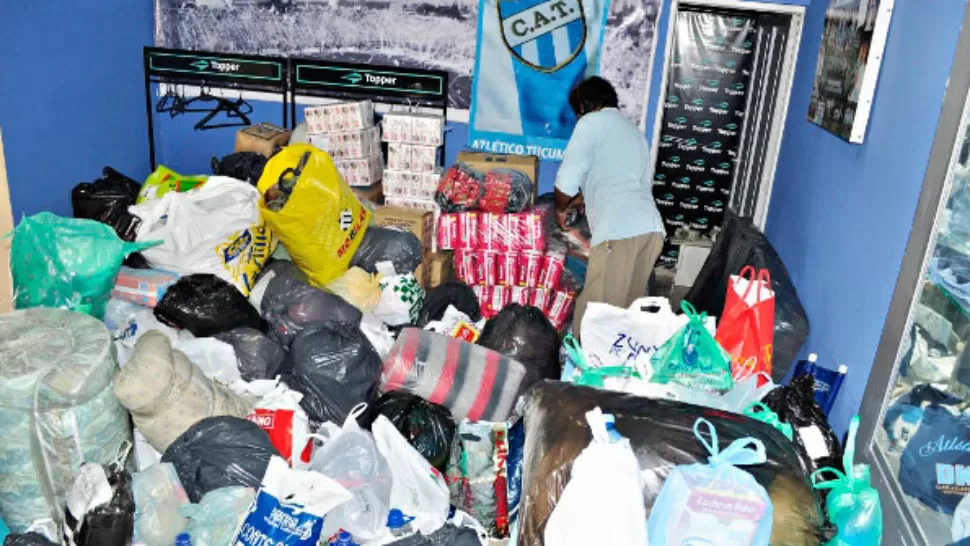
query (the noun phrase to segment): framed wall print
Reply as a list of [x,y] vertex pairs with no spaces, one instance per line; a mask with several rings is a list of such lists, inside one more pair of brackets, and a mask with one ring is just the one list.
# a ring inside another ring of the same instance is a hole
[[849,142],[860,144],[864,141],[893,10],[894,0],[829,0],[808,115],[809,120]]

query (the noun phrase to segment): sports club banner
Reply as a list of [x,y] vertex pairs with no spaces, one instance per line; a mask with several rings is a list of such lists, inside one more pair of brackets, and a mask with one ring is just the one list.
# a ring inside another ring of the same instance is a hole
[[579,81],[598,72],[609,0],[481,0],[469,132],[469,145],[475,149],[489,152],[536,155],[542,159],[559,160],[577,120],[567,101],[570,89]]

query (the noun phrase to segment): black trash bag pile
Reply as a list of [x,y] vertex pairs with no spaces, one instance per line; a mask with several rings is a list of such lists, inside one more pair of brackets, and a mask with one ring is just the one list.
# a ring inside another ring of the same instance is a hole
[[671,469],[678,465],[699,463],[706,464],[710,454],[694,434],[693,427],[698,418],[703,417],[715,426],[721,450],[737,439],[752,436],[763,441],[768,459],[764,464],[743,467],[767,490],[773,504],[772,546],[820,545],[829,538],[820,504],[809,483],[809,470],[789,440],[772,426],[741,416],[668,400],[654,399],[578,386],[556,381],[542,381],[523,395],[524,426],[526,431],[523,466],[522,498],[528,500],[520,504],[518,544],[542,546],[545,526],[570,478],[571,463],[589,445],[591,437],[584,414],[598,406],[605,413],[613,413],[617,431],[629,440],[642,470],[642,484],[648,515]]
[[276,376],[285,358],[286,354],[283,348],[261,331],[250,327],[239,327],[216,335],[215,338],[231,345],[236,355],[238,366],[243,381],[251,381],[261,379],[271,379]]
[[162,457],[162,462],[172,463],[191,502],[198,503],[205,494],[218,488],[236,485],[255,488],[259,487],[271,457],[280,455],[263,429],[248,420],[230,416],[218,416],[202,419],[191,427],[169,446]]
[[433,466],[443,473],[447,470],[448,461],[457,426],[447,408],[430,402],[419,396],[401,392],[389,392],[384,394],[363,413],[358,419],[360,426],[368,430],[379,415],[384,415],[397,429],[408,442]]
[[376,265],[381,262],[391,262],[397,274],[401,275],[414,272],[421,263],[423,258],[423,251],[420,240],[412,232],[386,227],[370,226],[364,234],[362,241],[351,262],[351,267],[358,267],[372,274],[378,273]]
[[271,271],[273,275],[267,286],[260,305],[262,313],[268,323],[268,335],[284,348],[289,348],[296,336],[309,326],[325,321],[340,322],[359,327],[362,316],[361,311],[339,296],[308,285],[306,276],[292,262],[280,261],[272,264],[263,275],[269,275]]
[[58,546],[58,544],[50,541],[42,534],[35,532],[31,532],[23,534],[11,534],[6,537],[2,546]]
[[[791,425],[794,432],[794,444],[800,455],[812,471],[825,467],[841,469],[843,452],[840,441],[829,424],[826,415],[816,401],[814,390],[814,375],[804,374],[792,379],[788,385],[775,388],[766,395],[762,402],[778,415],[780,421]],[[821,457],[822,452],[828,453]]]
[[301,406],[312,421],[342,423],[354,407],[362,402],[371,403],[377,398],[377,389],[383,366],[382,360],[371,343],[358,326],[337,322],[325,322],[308,327],[296,336],[291,346],[284,369],[288,372],[282,379],[287,385],[303,394]]
[[523,389],[542,379],[558,379],[561,375],[559,360],[559,350],[560,344],[557,331],[550,321],[538,308],[513,303],[503,308],[497,315],[486,323],[477,342],[478,344],[503,354],[523,364],[527,370],[527,376],[523,383]]
[[424,328],[428,323],[441,320],[450,304],[466,315],[474,322],[481,320],[481,309],[479,301],[473,290],[467,285],[459,281],[447,281],[433,288],[426,292],[424,305],[417,319],[417,327]]
[[154,309],[154,314],[159,321],[175,328],[188,330],[197,337],[209,337],[239,327],[248,327],[261,330],[265,329],[259,313],[239,291],[236,287],[212,274],[193,274],[182,277],[170,287]]
[[91,508],[85,514],[75,514],[68,508],[65,512],[65,521],[64,538],[68,546],[128,546],[133,534],[136,507],[132,487],[132,476],[123,468],[103,466],[104,472],[112,491],[111,500],[107,503]]
[[221,159],[213,158],[211,163],[212,169],[214,175],[230,177],[250,184],[256,186],[268,160],[263,154],[256,152],[236,152],[226,156]]
[[[90,183],[81,183],[73,188],[71,198],[74,217],[94,220],[110,226],[123,241],[134,242],[141,219],[128,212],[128,207],[135,204],[141,184],[109,167],[104,167],[102,177]],[[124,265],[137,268],[148,268],[147,260],[139,253],[133,253],[125,259]]]
[[772,355],[772,377],[776,383],[781,383],[809,335],[809,324],[807,316],[785,266],[775,250],[766,238],[748,218],[741,218],[727,211],[723,227],[691,289],[684,299],[691,302],[699,312],[705,311],[711,316],[721,317],[730,277],[738,274],[744,266],[751,265],[757,270],[766,269],[770,272],[772,287],[775,293],[775,320]]

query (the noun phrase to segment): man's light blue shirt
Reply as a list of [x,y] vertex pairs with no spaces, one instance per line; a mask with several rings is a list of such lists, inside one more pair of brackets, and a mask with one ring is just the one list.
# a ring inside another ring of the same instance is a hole
[[594,246],[606,241],[626,239],[649,233],[665,233],[663,221],[654,201],[650,178],[650,149],[646,138],[639,128],[615,108],[607,108],[581,116],[566,149],[556,178],[556,189],[572,197],[582,190]]

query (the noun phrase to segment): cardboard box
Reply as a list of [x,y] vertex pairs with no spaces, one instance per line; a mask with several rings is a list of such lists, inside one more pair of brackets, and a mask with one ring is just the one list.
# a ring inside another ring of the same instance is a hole
[[383,136],[384,142],[415,144],[438,147],[442,145],[445,126],[444,118],[440,114],[420,113],[389,112],[384,114],[382,121],[385,130]]
[[528,176],[533,183],[534,197],[538,195],[538,176],[539,160],[537,156],[524,156],[501,154],[491,154],[482,152],[462,151],[457,155],[457,162],[462,162],[483,173],[496,169],[510,169],[518,171]]
[[432,212],[388,206],[384,206],[376,208],[373,216],[376,225],[384,227],[395,227],[408,230],[415,234],[418,238],[426,255],[431,252],[434,238],[434,216]]
[[335,160],[334,164],[343,177],[346,183],[352,187],[369,187],[381,181],[383,173],[383,158],[379,153],[366,158]]
[[368,187],[351,187],[351,189],[358,199],[362,201],[369,201],[377,205],[381,205],[384,201],[383,184],[380,182]]
[[453,251],[442,251],[428,254],[414,273],[419,283],[426,289],[433,288],[452,278],[454,274]]
[[426,200],[393,196],[395,197],[387,196],[385,198],[386,205],[399,208],[409,209],[423,211],[429,211],[434,212],[440,209],[434,200]]
[[326,152],[335,160],[367,157],[381,153],[379,127],[371,127],[364,130],[336,133],[309,134],[310,143],[316,147]]
[[323,133],[342,132],[360,130],[374,126],[374,112],[373,103],[369,100],[353,102],[345,102],[313,107],[307,107],[304,111],[305,118],[308,128],[308,133]]
[[234,152],[257,152],[269,157],[288,144],[291,136],[291,131],[266,122],[240,130],[237,134]]

